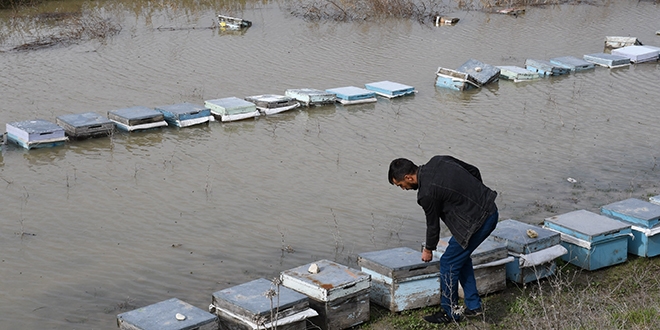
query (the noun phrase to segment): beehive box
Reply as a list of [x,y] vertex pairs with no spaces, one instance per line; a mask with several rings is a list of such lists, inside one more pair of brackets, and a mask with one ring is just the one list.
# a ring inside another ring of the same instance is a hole
[[388,81],[378,81],[380,82],[366,83],[364,87],[368,90],[373,91],[378,95],[388,98],[392,98],[404,96],[409,95],[414,95],[416,91],[414,87],[394,82]]
[[567,253],[567,251],[561,244],[560,234],[543,228],[511,219],[507,219],[499,222],[491,235],[493,239],[506,245],[509,255],[514,256],[514,261],[506,264],[507,278],[512,281],[523,284],[547,277],[553,275],[556,267],[555,259]]
[[629,58],[632,63],[639,63],[658,60],[660,52],[656,49],[644,46],[638,45],[633,45],[611,50],[611,54],[625,57]]
[[571,56],[564,56],[562,57],[551,58],[550,61],[551,63],[567,68],[572,72],[578,72],[596,68],[595,67],[594,63],[589,62],[579,58]]
[[333,93],[337,96],[337,101],[344,105],[357,104],[365,103],[376,102],[375,92],[366,89],[353,86],[349,86],[345,87],[342,87],[327,89],[326,92]]
[[63,115],[56,117],[56,122],[59,126],[63,127],[66,133],[70,138],[77,139],[97,137],[104,136],[108,136],[112,134],[114,127],[114,123],[107,118],[92,112],[87,112],[87,113]]
[[206,311],[193,306],[176,298],[171,299],[131,311],[119,314],[117,317],[117,323],[120,329],[125,330],[213,330],[218,329],[218,317]]
[[584,269],[594,270],[625,262],[627,260],[628,240],[631,233],[631,225],[608,217],[584,210],[578,210],[544,219],[544,227],[560,233],[563,246],[568,250],[567,254],[563,255],[562,259]]
[[524,68],[515,66],[497,66],[500,70],[500,77],[506,80],[510,80],[514,82],[528,81],[540,78],[539,74],[533,71],[528,70]]
[[358,264],[363,272],[371,276],[371,286],[369,295],[371,302],[395,312],[440,304],[439,260],[435,259],[428,263],[421,260],[421,252],[407,247],[400,247],[379,251],[362,253],[358,255]]
[[52,122],[40,119],[33,120],[7,123],[6,125],[7,140],[17,144],[26,149],[52,147],[64,144],[68,139],[65,135],[65,129]]
[[288,89],[285,91],[285,95],[295,99],[302,104],[306,106],[310,106],[332,104],[336,103],[336,94],[328,92],[322,90],[307,88],[303,88],[299,89]]
[[570,69],[560,66],[545,60],[530,59],[526,59],[525,64],[526,69],[537,73],[542,76],[555,76],[562,75],[570,73]]
[[225,98],[208,100],[205,101],[205,107],[209,108],[213,116],[223,122],[235,121],[245,119],[257,117],[260,113],[255,104],[251,102],[235,97],[229,97]]
[[120,129],[126,131],[135,131],[167,126],[167,123],[164,118],[164,115],[160,112],[150,108],[141,106],[132,107],[108,111],[108,118]]
[[635,45],[643,45],[636,37],[630,37],[610,36],[605,36],[605,49],[615,49]]
[[[506,264],[514,261],[513,257],[508,255],[508,251],[505,244],[494,240],[492,237],[489,237],[477,247],[477,248],[471,255],[477,287],[479,295],[484,295],[506,289]],[[440,238],[437,250],[433,252],[439,259],[444,254],[447,245],[451,237]],[[464,297],[463,290],[459,283],[459,296]]]
[[266,115],[270,115],[286,111],[291,110],[300,106],[300,104],[294,99],[290,97],[282,95],[266,94],[261,95],[249,96],[244,100],[254,103],[256,107],[262,114]]
[[654,203],[652,204],[660,205],[660,195],[656,195],[656,196],[649,197],[649,202]]
[[262,278],[216,292],[212,296],[212,303],[210,310],[219,317],[219,330],[228,330],[278,329],[283,330],[306,330],[306,319],[319,314],[309,307],[308,297],[303,294],[282,286],[278,287],[268,280]]
[[584,60],[591,62],[598,65],[603,66],[610,68],[614,68],[625,67],[630,65],[630,59],[626,57],[617,55],[602,53],[596,53],[594,54],[588,54],[583,56]]
[[455,70],[459,72],[464,72],[477,83],[481,86],[499,81],[500,69],[492,65],[490,65],[474,59],[470,59]]
[[169,125],[180,127],[187,127],[208,122],[213,118],[209,109],[199,105],[198,105],[185,102],[183,103],[156,107],[155,109],[163,114],[165,119]]
[[633,236],[628,239],[628,253],[643,257],[651,257],[660,255],[660,215],[660,205],[633,198],[601,206],[601,214],[630,223]]
[[[346,329],[365,322],[369,320],[370,312],[369,294],[371,280],[368,274],[328,260],[322,260],[294,268],[281,273],[282,285],[306,295],[310,298],[309,304],[319,315],[310,319],[312,323],[324,330]],[[316,274],[309,271],[313,263],[320,268]]]
[[436,79],[435,86],[445,88],[461,91],[469,90],[478,88],[481,86],[475,81],[471,80],[467,73],[441,67],[439,67],[436,72]]

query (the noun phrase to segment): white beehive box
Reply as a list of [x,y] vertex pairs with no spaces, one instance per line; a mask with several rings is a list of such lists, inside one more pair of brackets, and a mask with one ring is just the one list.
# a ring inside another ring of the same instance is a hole
[[117,317],[117,324],[121,330],[189,330],[193,329],[200,330],[218,330],[218,317],[206,311],[189,304],[176,298],[171,299],[147,306],[131,311],[119,314]]

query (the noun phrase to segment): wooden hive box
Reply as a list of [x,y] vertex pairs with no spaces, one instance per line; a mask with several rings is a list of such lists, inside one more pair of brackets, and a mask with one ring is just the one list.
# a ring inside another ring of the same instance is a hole
[[64,144],[68,139],[65,135],[65,129],[52,122],[40,119],[33,120],[7,123],[6,124],[7,140],[12,142],[26,149],[41,148],[58,146]]
[[526,59],[525,64],[526,69],[537,73],[541,76],[555,76],[562,75],[570,73],[570,69],[555,64],[545,60],[530,59]]
[[392,98],[404,96],[409,95],[414,95],[416,91],[414,87],[394,82],[388,81],[378,81],[380,82],[366,83],[364,87],[368,90],[373,91],[378,95],[388,98]]
[[471,80],[467,73],[441,67],[439,67],[436,72],[436,77],[435,86],[445,88],[461,91],[469,90],[478,88],[481,86],[475,81]]
[[625,67],[630,65],[630,59],[626,57],[617,55],[602,53],[597,53],[593,54],[588,54],[583,56],[584,60],[588,61],[598,65],[610,68],[616,68]]
[[303,294],[282,286],[278,287],[268,280],[262,278],[216,292],[212,295],[212,304],[209,309],[219,317],[219,330],[242,330],[265,329],[294,330],[306,330],[306,319],[319,314],[309,307],[308,297]]
[[294,99],[290,97],[282,95],[266,94],[261,95],[249,96],[244,99],[255,104],[257,109],[264,115],[270,115],[294,109],[301,105]]
[[660,205],[633,198],[632,198],[602,206],[601,208],[601,214],[630,223],[632,231],[633,237],[628,239],[628,253],[643,257],[651,257],[660,255],[660,215]]
[[63,115],[56,117],[56,123],[65,129],[66,134],[71,138],[76,139],[90,138],[95,137],[108,136],[112,134],[114,127],[114,123],[107,118],[92,112],[87,112],[87,113]]
[[311,106],[333,104],[336,102],[336,93],[327,92],[322,90],[307,88],[302,88],[300,89],[288,89],[285,91],[285,95],[295,99],[303,105],[307,106]]
[[499,222],[491,235],[493,239],[506,245],[509,255],[514,256],[514,261],[506,264],[507,278],[512,281],[523,284],[547,277],[553,275],[556,267],[555,259],[567,253],[567,251],[561,244],[560,234],[543,228],[511,219],[507,219]]
[[[310,318],[310,322],[324,330],[346,329],[368,321],[370,316],[369,292],[371,280],[368,274],[328,260],[319,260],[319,261],[294,268],[281,273],[282,285],[306,295],[310,298],[309,305],[318,313],[317,317]],[[310,273],[310,267],[314,264],[319,267],[318,273]]]
[[579,58],[571,56],[564,56],[562,57],[551,58],[550,61],[551,63],[567,68],[572,72],[578,72],[596,68],[595,67],[594,63],[589,62]]
[[229,97],[225,98],[208,100],[205,101],[205,107],[209,108],[213,116],[223,122],[234,121],[251,118],[258,117],[260,113],[255,104],[251,102],[235,97]]
[[117,324],[121,330],[218,330],[218,317],[206,311],[193,306],[176,298],[171,299],[131,311],[119,314],[117,317]]
[[384,307],[394,312],[436,305],[440,304],[440,297],[439,263],[437,259],[427,263],[421,260],[421,252],[407,247],[401,247],[385,250],[358,254],[358,264],[363,272],[371,276],[371,287],[369,295],[371,302]]
[[353,86],[348,86],[346,87],[341,87],[337,88],[327,89],[326,92],[333,93],[337,96],[337,101],[344,105],[357,104],[365,103],[376,102],[375,92],[366,89]]
[[584,269],[594,270],[625,262],[627,260],[628,240],[631,233],[631,225],[608,217],[584,210],[577,210],[545,219],[543,227],[560,233],[563,246],[568,250],[567,254],[563,255],[562,259]]
[[632,63],[640,63],[645,62],[654,61],[658,60],[659,56],[659,52],[657,49],[645,46],[637,45],[633,45],[611,50],[611,54],[625,57],[629,58]]
[[133,107],[108,111],[108,118],[120,129],[126,131],[137,131],[166,126],[167,124],[162,113],[150,108],[142,106],[137,106]]
[[209,109],[199,105],[198,105],[185,102],[183,103],[156,107],[155,109],[163,114],[165,119],[169,125],[180,127],[187,127],[208,122],[213,118]]
[[465,72],[471,78],[481,86],[491,83],[498,82],[500,74],[500,69],[495,66],[487,64],[474,59],[470,59],[455,70],[461,72]]
[[514,66],[497,66],[500,70],[500,77],[506,80],[510,80],[514,82],[528,81],[540,78],[540,75],[536,72],[520,67]]
[[[479,295],[485,295],[491,293],[500,291],[506,289],[506,264],[515,261],[513,257],[508,255],[508,251],[505,244],[494,240],[491,236],[483,242],[477,248],[471,255],[477,287]],[[439,259],[442,256],[451,237],[446,237],[440,239],[437,249],[434,253]],[[463,290],[459,282],[459,296],[464,297]]]
[[633,45],[642,45],[642,43],[635,37],[608,36],[605,36],[605,49],[615,49]]

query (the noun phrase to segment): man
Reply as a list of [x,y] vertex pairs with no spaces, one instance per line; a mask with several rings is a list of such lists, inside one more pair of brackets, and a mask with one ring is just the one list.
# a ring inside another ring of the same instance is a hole
[[[498,219],[498,211],[495,202],[497,193],[484,185],[478,168],[451,156],[435,156],[426,164],[418,166],[408,159],[402,158],[396,159],[391,162],[388,175],[389,182],[405,190],[417,190],[417,202],[423,208],[426,218],[426,239],[422,252],[422,261],[427,262],[431,261],[439,240],[440,228],[440,219],[446,224],[452,235],[444,253],[440,259],[441,303],[441,312],[423,317],[427,322],[444,324],[460,321],[461,315],[474,316],[482,314],[481,300],[477,290],[472,261],[470,255],[490,234],[495,229]],[[465,306],[464,310],[458,307],[458,282],[463,286]]]

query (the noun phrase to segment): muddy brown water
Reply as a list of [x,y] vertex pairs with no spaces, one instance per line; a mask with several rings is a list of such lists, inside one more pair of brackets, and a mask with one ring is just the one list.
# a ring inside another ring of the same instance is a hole
[[[485,183],[497,191],[501,217],[536,223],[551,215],[584,208],[598,213],[599,206],[629,197],[648,198],[658,192],[660,66],[656,61],[613,70],[605,68],[527,83],[500,82],[475,91],[461,93],[434,87],[436,67],[456,68],[471,57],[493,65],[523,65],[525,59],[601,53],[605,35],[636,36],[645,44],[660,46],[660,36],[656,36],[660,8],[652,1],[617,1],[599,5],[532,7],[519,17],[472,11],[449,12],[461,20],[457,25],[436,27],[403,20],[382,20],[370,22],[307,22],[292,16],[280,3],[251,4],[234,13],[254,22],[245,33],[233,34],[208,29],[218,11],[183,5],[114,5],[101,11],[121,24],[121,32],[113,37],[32,51],[0,53],[0,124],[39,118],[53,120],[59,115],[92,111],[103,114],[110,110],[139,105],[152,107],[182,102],[202,103],[207,99],[283,92],[288,88],[333,88],[389,80],[417,87],[417,95],[364,105],[305,108],[255,120],[126,134],[117,132],[113,137],[71,142],[63,147],[28,151],[4,144],[0,158],[0,265],[0,327],[10,329],[113,329],[119,313],[175,297],[205,309],[213,292],[257,278],[274,278],[281,271],[324,258],[353,266],[358,253],[402,246],[418,248],[425,237],[423,215],[412,192],[404,192],[386,182],[387,165],[395,157],[407,157],[421,164],[435,154],[450,154],[480,167]],[[79,2],[61,2],[61,6],[77,7]]]

